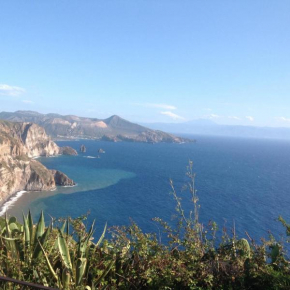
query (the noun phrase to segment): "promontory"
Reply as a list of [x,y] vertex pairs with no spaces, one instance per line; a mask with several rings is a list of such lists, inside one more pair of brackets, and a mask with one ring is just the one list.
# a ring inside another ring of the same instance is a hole
[[0,205],[8,199],[12,195],[19,191],[25,190],[32,191],[51,190],[55,188],[57,184],[62,185],[74,185],[74,182],[64,174],[58,171],[53,171],[48,169],[34,158],[40,156],[51,156],[64,153],[73,155],[77,154],[75,150],[71,148],[61,148],[48,137],[44,129],[36,124],[25,122],[9,122],[0,120]]

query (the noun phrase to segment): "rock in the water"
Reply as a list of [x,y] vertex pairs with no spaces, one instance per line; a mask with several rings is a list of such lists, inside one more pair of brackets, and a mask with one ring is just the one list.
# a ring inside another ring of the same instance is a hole
[[80,150],[81,152],[85,153],[86,152],[86,148],[85,145],[81,145]]
[[54,177],[55,182],[57,185],[64,186],[74,186],[75,184],[76,183],[65,174],[60,171],[56,170],[51,170],[51,172]]
[[77,151],[74,149],[68,146],[63,146],[65,147],[60,147],[59,154],[66,155],[72,155],[74,156],[78,155]]

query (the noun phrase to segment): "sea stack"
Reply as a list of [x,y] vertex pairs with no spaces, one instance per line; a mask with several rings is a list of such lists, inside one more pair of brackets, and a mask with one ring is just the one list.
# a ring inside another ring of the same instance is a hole
[[86,147],[83,145],[81,145],[80,150],[81,152],[85,153],[86,151]]

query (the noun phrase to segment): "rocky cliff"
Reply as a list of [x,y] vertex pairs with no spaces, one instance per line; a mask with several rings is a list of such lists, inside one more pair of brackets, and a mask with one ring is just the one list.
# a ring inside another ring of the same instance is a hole
[[52,175],[53,173],[54,179],[56,184],[62,186],[74,186],[75,184],[75,182],[66,175],[60,171],[56,170],[51,170]]
[[28,123],[15,123],[3,121],[0,121],[0,205],[11,196],[18,191],[24,190],[31,191],[51,190],[54,189],[59,180],[63,180],[72,185],[72,180],[68,181],[66,176],[60,172],[56,173],[49,170],[39,162],[31,158],[41,156],[48,156],[60,154],[62,150],[47,136],[44,129],[36,124]]

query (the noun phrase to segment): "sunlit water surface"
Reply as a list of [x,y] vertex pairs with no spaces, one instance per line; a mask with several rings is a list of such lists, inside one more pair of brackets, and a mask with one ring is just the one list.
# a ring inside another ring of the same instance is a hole
[[[181,144],[164,144],[118,143],[87,141],[73,141],[57,142],[61,146],[70,146],[78,150],[81,144],[85,144],[87,151],[76,156],[61,156],[53,158],[40,158],[39,161],[49,168],[63,171],[78,184],[74,187],[59,187],[56,191],[48,192],[28,192],[23,194],[8,211],[8,215],[15,215],[21,219],[22,211],[27,212],[29,207],[36,218],[41,210],[45,211],[47,221],[50,215],[56,217],[64,217],[68,216],[77,217],[90,212],[88,223],[96,219],[97,228],[96,235],[100,234],[106,221],[109,226],[116,225],[128,225],[131,217],[145,231],[158,231],[158,227],[151,219],[155,217],[160,217],[173,224],[172,217],[175,213],[175,203],[170,192],[169,178],[173,180],[178,194],[186,181],[186,166],[189,160],[193,160],[200,205],[200,219],[206,225],[210,219],[216,221],[221,228],[225,225],[229,228],[235,224],[236,231],[239,236],[245,236],[245,230],[255,239],[267,235],[268,230],[272,231],[276,236],[284,232],[282,227],[276,220],[280,214],[290,222],[290,141],[248,139],[195,136],[197,143]],[[193,208],[187,192],[181,193],[184,208],[187,212]],[[97,158],[99,148],[103,148],[106,153]]]

